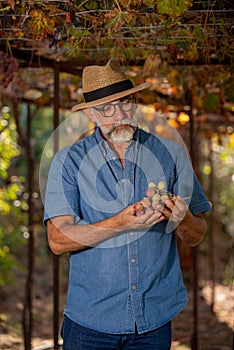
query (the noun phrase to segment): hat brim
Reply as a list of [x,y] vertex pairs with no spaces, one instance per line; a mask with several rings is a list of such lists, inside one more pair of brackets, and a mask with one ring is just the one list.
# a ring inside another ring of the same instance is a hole
[[71,111],[73,112],[84,109],[94,107],[99,105],[117,100],[125,96],[127,96],[131,94],[151,87],[153,85],[149,82],[145,82],[130,89],[114,94],[110,95],[100,99],[94,100],[96,101],[85,102],[78,104],[72,107]]

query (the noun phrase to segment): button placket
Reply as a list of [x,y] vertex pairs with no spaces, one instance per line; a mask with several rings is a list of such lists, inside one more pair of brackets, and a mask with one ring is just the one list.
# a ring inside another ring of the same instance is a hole
[[138,286],[138,266],[137,247],[137,241],[133,241],[135,242],[130,243],[129,248],[129,254],[130,272],[130,277],[131,289],[134,291],[136,291]]
[[135,319],[135,321],[139,326],[144,328],[145,326],[145,319],[142,306],[142,299],[140,282],[139,275],[139,267],[140,269],[139,262],[140,264],[139,257],[139,253],[138,248],[139,240],[134,240],[134,242],[129,243],[129,275],[130,273],[129,280],[130,284],[129,286],[130,290],[131,304],[133,311]]

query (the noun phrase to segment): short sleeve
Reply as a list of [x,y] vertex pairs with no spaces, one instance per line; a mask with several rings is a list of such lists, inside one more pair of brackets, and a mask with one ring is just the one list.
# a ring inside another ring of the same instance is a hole
[[71,215],[76,216],[76,221],[78,220],[79,214],[78,204],[79,200],[79,195],[77,185],[75,178],[74,170],[70,168],[67,159],[67,148],[66,148],[56,154],[53,159],[51,165],[49,173],[47,182],[45,198],[44,223],[50,218],[63,215]]
[[190,160],[183,150],[181,149],[176,163],[177,171],[177,177],[176,181],[174,185],[174,189],[173,193],[177,194],[181,197],[184,198],[190,209],[193,215],[205,212],[211,210],[211,206],[197,177],[194,171]]

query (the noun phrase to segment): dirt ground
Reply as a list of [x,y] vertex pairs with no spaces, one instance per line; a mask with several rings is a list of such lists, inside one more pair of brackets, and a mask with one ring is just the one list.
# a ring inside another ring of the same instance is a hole
[[[234,338],[233,334],[234,326],[234,286],[229,282],[216,283],[214,291],[215,297],[214,311],[211,311],[212,289],[212,285],[207,276],[207,269],[203,268],[207,262],[203,260],[199,279],[198,298],[198,350],[234,350]],[[39,350],[48,349],[50,344],[52,350],[53,338],[53,308],[52,259],[51,255],[44,254],[44,256],[36,257],[35,268],[33,294],[33,326],[32,349]],[[6,287],[0,290],[1,309],[0,310],[0,350],[23,350],[24,346],[21,327],[24,294],[25,286],[25,272],[18,272],[15,285]],[[185,309],[173,320],[173,339],[172,350],[193,350],[192,342],[194,327],[194,320],[193,287],[191,277],[192,272],[188,270],[185,274],[185,284],[187,288],[189,297],[189,302]],[[63,257],[60,262],[61,269],[60,286],[60,325],[62,320],[62,312],[65,301],[67,284],[66,277],[68,269],[68,261],[67,257]]]

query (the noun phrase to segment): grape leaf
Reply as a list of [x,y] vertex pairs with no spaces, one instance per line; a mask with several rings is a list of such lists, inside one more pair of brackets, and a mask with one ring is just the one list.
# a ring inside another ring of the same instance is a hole
[[175,18],[182,15],[185,11],[187,11],[190,6],[192,6],[192,4],[190,1],[190,0],[158,0],[157,8],[159,13],[163,15],[167,15],[173,18]]

